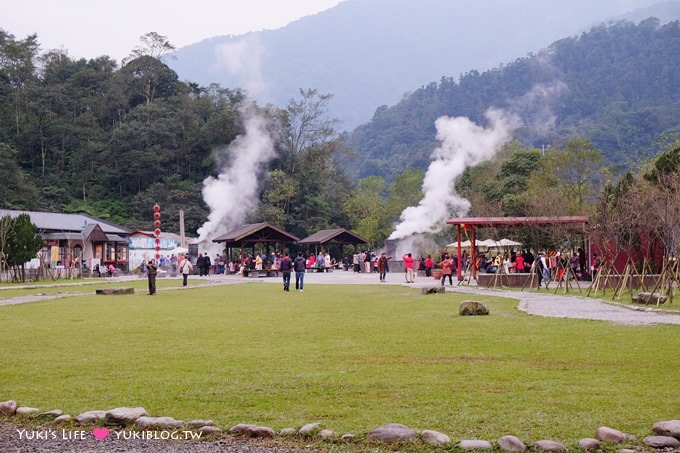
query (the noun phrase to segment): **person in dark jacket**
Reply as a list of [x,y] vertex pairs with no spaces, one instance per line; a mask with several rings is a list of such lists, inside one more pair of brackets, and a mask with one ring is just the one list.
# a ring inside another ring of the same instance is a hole
[[156,295],[156,285],[157,267],[153,259],[149,261],[148,260],[147,269],[148,284],[149,290],[149,295]]
[[283,291],[289,291],[290,282],[291,276],[291,271],[293,268],[293,262],[291,261],[288,253],[285,253],[284,257],[281,261],[280,265],[280,269],[282,273],[283,279]]
[[211,262],[211,260],[207,253],[204,255],[203,266],[203,275],[208,276],[210,272]]
[[204,266],[204,262],[205,258],[204,258],[202,253],[199,253],[199,255],[196,261],[196,268],[197,266],[199,272],[199,276],[203,276]]
[[296,291],[303,292],[305,270],[306,268],[306,261],[303,256],[302,252],[298,252],[298,254],[294,261],[293,266],[295,272],[296,282]]

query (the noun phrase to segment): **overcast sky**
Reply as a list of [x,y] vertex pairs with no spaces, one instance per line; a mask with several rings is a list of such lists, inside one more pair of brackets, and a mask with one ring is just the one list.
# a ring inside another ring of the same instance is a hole
[[329,9],[344,0],[12,0],[0,0],[0,28],[22,40],[29,34],[36,33],[42,50],[65,49],[71,58],[93,58],[106,54],[120,62],[140,43],[139,37],[149,32],[156,32],[167,37],[177,49],[213,36],[226,35],[237,35],[252,31],[279,28],[299,18]]

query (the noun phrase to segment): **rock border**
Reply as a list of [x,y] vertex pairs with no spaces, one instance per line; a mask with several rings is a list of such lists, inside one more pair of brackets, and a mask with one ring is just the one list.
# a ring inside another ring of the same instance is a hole
[[[67,423],[76,423],[80,425],[105,426],[143,431],[151,429],[168,430],[186,429],[209,435],[220,435],[225,432],[222,428],[215,426],[213,421],[196,419],[187,422],[166,416],[151,417],[143,407],[120,407],[108,410],[91,410],[74,417],[58,409],[42,412],[37,408],[19,405],[13,400],[0,402],[0,417],[7,419],[13,417],[28,418],[56,425]],[[369,443],[375,442],[388,444],[416,442],[424,446],[453,446],[458,449],[474,451],[498,449],[509,452],[522,452],[528,449],[543,452],[567,453],[568,447],[560,442],[546,439],[533,442],[530,446],[517,437],[510,435],[503,436],[495,442],[478,439],[462,439],[454,444],[447,434],[432,430],[423,430],[419,432],[403,424],[391,423],[371,429],[365,437],[364,442]],[[299,428],[283,428],[278,433],[272,428],[254,424],[240,423],[227,429],[228,434],[239,437],[270,439],[277,437],[297,437],[307,440],[312,439],[347,442],[357,442],[357,435],[350,433],[340,434],[332,429],[324,428],[321,422],[312,422]],[[588,452],[600,450],[605,445],[623,450],[628,443],[638,441],[635,436],[607,426],[600,426],[594,432],[595,437],[580,439],[575,442],[579,450]],[[652,435],[645,437],[641,442],[649,448],[666,451],[680,449],[680,419],[655,422],[651,429]],[[92,433],[97,437],[99,427],[95,428]]]

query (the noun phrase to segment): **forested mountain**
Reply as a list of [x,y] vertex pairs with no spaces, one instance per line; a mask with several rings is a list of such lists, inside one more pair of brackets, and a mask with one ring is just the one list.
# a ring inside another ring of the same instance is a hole
[[406,168],[427,168],[430,153],[436,145],[434,122],[440,115],[465,116],[484,125],[484,112],[492,106],[516,112],[519,99],[526,101],[526,94],[540,88],[545,95],[519,110],[526,123],[515,134],[526,146],[541,148],[548,146],[560,146],[571,136],[584,136],[590,138],[595,148],[601,150],[610,164],[630,164],[632,160],[656,154],[658,147],[656,142],[665,134],[680,132],[680,23],[674,21],[662,26],[657,19],[651,18],[637,24],[626,22],[598,26],[577,37],[563,39],[552,44],[545,50],[485,72],[471,71],[457,79],[445,78],[422,87],[394,106],[380,108],[370,122],[356,129],[349,138],[349,146],[356,153],[354,158],[345,159],[344,165],[352,176],[361,178],[370,175],[381,175],[391,180]]
[[[268,220],[304,238],[309,230],[333,226],[349,226],[340,198],[351,186],[334,166],[331,156],[339,141],[325,112],[326,98],[311,90],[298,94],[298,99],[286,108],[259,108],[240,91],[180,82],[176,73],[161,61],[165,37],[152,33],[145,35],[150,46],[139,50],[121,67],[107,57],[73,60],[60,50],[38,55],[39,44],[35,35],[20,40],[0,29],[0,196],[0,207],[58,212],[84,212],[136,229],[151,229],[153,204],[158,203],[163,208],[163,230],[178,232],[179,210],[184,209],[187,234],[194,235],[210,213],[202,195],[203,182],[210,176],[215,177],[237,157],[224,152],[246,129],[247,119],[255,114],[265,119],[272,145],[266,151],[277,156],[267,162],[268,166],[246,168],[250,177],[242,191],[262,196],[261,211],[253,210],[247,220]],[[244,204],[237,193],[229,203]]]
[[[245,89],[262,104],[284,105],[302,89],[312,88],[334,96],[329,106],[331,115],[341,120],[341,129],[349,130],[370,120],[377,106],[396,104],[404,94],[443,76],[454,77],[471,70],[485,71],[507,61],[538,51],[555,40],[570,36],[636,8],[648,7],[659,0],[483,0],[346,0],[330,10],[298,20],[282,28],[236,36],[217,36],[180,49],[173,53],[178,58],[166,61],[183,79],[206,86],[215,82],[224,87]],[[658,12],[679,20],[676,0],[674,9],[646,9],[639,13],[648,17]],[[668,16],[656,15],[664,21]]]

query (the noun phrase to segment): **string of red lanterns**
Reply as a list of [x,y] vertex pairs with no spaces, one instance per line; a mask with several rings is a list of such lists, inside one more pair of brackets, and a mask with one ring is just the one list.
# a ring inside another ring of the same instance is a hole
[[160,237],[161,231],[160,227],[161,225],[160,216],[161,218],[160,210],[160,206],[156,203],[153,207],[154,215],[153,213],[154,220],[154,224],[155,230],[154,228],[155,244],[156,244],[155,248],[156,252],[155,256],[156,260],[160,260],[160,252],[161,248],[160,243]]

